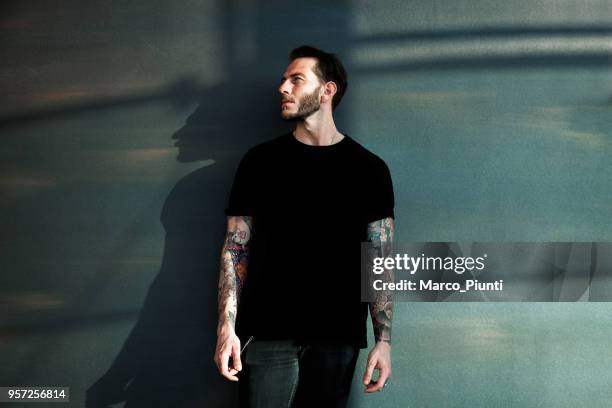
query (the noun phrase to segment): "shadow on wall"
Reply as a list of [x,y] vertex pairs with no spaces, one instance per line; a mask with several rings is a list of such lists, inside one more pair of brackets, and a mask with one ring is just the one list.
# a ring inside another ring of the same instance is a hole
[[[308,4],[292,6],[292,15],[302,17],[290,26],[284,26],[287,10],[261,2],[254,3],[258,11],[249,17],[257,28],[253,38],[256,55],[247,64],[240,55],[245,34],[239,31],[243,25],[230,21],[235,14],[243,15],[236,2],[227,2],[222,16],[227,25],[226,39],[228,82],[208,89],[202,93],[199,105],[183,127],[172,136],[179,150],[178,161],[187,162],[208,159],[216,160],[213,165],[198,169],[180,180],[166,199],[161,217],[166,234],[162,266],[150,288],[138,320],[120,352],[108,371],[88,389],[87,407],[104,407],[126,400],[125,407],[229,407],[238,405],[237,385],[222,378],[212,360],[216,343],[218,267],[220,251],[224,236],[225,219],[223,211],[237,164],[247,148],[285,133],[291,127],[280,120],[276,85],[286,65],[288,52],[297,45],[308,44],[338,53],[348,48],[347,7],[343,1],[331,4],[320,1]],[[283,33],[279,35],[279,25],[283,25]]]
[[126,407],[186,407],[195,406],[224,407],[236,405],[238,396],[237,386],[222,378],[214,365],[213,358],[216,340],[217,306],[217,286],[220,251],[224,236],[225,220],[223,213],[235,169],[240,158],[247,148],[282,133],[288,127],[279,120],[277,99],[267,82],[212,87],[203,93],[198,107],[187,120],[186,124],[174,134],[180,163],[213,158],[216,163],[198,169],[179,180],[166,199],[160,218],[166,233],[161,269],[151,285],[137,322],[111,367],[87,392],[87,407],[104,407],[126,400]]

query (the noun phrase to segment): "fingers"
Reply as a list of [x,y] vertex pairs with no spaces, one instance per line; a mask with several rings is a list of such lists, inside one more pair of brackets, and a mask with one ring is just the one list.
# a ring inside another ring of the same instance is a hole
[[240,347],[238,343],[234,343],[232,347],[232,366],[230,370],[234,374],[235,374],[242,370],[242,367],[240,353]]
[[[239,350],[239,342],[233,342],[232,346],[224,345],[218,348],[214,359],[220,373],[224,377],[231,381],[238,381],[237,373],[242,369]],[[230,355],[233,361],[231,368],[230,366]]]
[[[385,385],[391,374],[391,368],[390,361],[384,358],[386,356],[377,353],[373,353],[368,357],[368,361],[363,379],[363,383],[365,386],[365,393],[372,393],[381,391]],[[378,380],[372,381],[374,370],[379,370]]]
[[377,359],[373,358],[369,355],[368,361],[364,375],[363,380],[363,384],[367,386],[370,384],[372,377],[373,373],[377,363]]
[[367,386],[365,391],[368,393],[372,393],[382,391],[390,375],[390,370],[386,367],[382,367],[380,370],[379,376],[376,382],[372,382]]
[[217,365],[222,376],[232,381],[238,381],[238,379],[235,375],[235,373],[230,372],[229,364],[230,350],[223,350],[219,355]]

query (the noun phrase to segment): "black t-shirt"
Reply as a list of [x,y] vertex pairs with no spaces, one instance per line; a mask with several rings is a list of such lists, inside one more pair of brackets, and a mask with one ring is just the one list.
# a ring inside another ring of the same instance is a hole
[[250,149],[243,158],[235,175],[226,215],[253,216],[249,263],[238,311],[237,332],[242,337],[254,335],[257,339],[293,339],[299,342],[329,342],[355,345],[362,348],[367,347],[366,332],[367,304],[360,301],[360,258],[361,242],[367,241],[367,223],[393,216],[394,198],[390,173],[384,161],[347,136],[337,143],[329,146],[314,146],[303,144],[290,133]]

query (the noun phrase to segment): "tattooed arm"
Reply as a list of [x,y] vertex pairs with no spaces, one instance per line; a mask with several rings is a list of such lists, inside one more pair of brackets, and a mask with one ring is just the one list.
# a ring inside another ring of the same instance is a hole
[[[387,291],[376,292],[376,299],[369,304],[376,344],[369,354],[366,370],[363,380],[367,393],[381,391],[391,374],[391,359],[390,355],[391,343],[391,327],[393,308],[391,292]],[[394,220],[389,217],[368,224],[368,239],[372,244],[379,257],[385,257],[390,256],[394,232]],[[381,275],[382,279],[389,282],[393,281],[393,271],[390,270]],[[380,370],[377,382],[371,382],[374,369]]]
[[[390,291],[377,291],[376,301],[369,304],[375,338],[377,343],[383,341],[389,343],[391,342],[391,324],[393,309],[393,303]],[[392,218],[386,218],[368,224],[368,239],[376,250],[378,257],[386,257],[390,255],[394,232],[394,222]],[[393,271],[385,270],[385,273],[380,277],[389,282],[393,281]]]
[[[217,345],[215,355],[215,361],[220,372],[223,376],[233,381],[238,381],[236,374],[241,371],[240,348],[240,341],[235,332],[235,322],[240,294],[246,278],[249,254],[249,249],[248,245],[250,240],[252,227],[252,217],[229,216],[227,220],[227,232],[221,255],[220,270],[218,290],[218,309],[219,317],[217,329]],[[232,358],[231,367],[228,361]]]

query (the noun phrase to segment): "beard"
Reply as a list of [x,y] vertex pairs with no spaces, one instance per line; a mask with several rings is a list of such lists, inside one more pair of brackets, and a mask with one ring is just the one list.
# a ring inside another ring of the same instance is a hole
[[319,92],[320,88],[316,88],[311,94],[307,94],[302,97],[298,102],[298,109],[296,113],[289,113],[281,109],[281,116],[284,120],[289,121],[302,121],[320,109],[320,105]]

